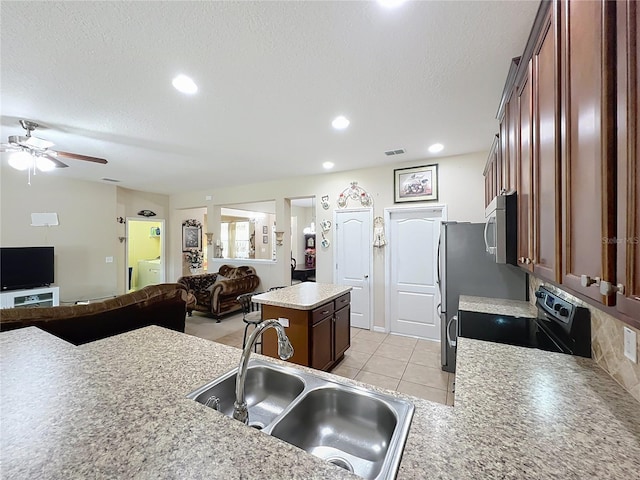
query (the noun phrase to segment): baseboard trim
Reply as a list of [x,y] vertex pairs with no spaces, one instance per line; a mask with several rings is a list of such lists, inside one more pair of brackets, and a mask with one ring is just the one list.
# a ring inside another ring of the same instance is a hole
[[373,329],[374,332],[385,333],[387,333],[386,329],[383,327],[378,326],[374,326]]

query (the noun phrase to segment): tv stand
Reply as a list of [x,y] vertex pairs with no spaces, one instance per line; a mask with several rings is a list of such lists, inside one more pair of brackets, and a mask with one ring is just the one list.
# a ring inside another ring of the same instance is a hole
[[59,287],[42,287],[30,289],[4,291],[0,293],[0,308],[21,308],[46,307],[59,306]]

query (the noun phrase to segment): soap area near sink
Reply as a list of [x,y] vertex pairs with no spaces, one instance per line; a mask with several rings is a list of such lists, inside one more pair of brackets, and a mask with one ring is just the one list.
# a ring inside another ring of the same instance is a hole
[[[356,386],[329,380],[306,371],[261,360],[252,359],[249,363],[245,385],[245,396],[249,413],[248,426],[280,439],[318,457],[367,479],[379,479],[394,478],[398,469],[414,412],[413,404],[405,400]],[[214,397],[218,400],[217,411],[231,418],[235,399],[236,368],[188,394],[187,397],[205,405]]]

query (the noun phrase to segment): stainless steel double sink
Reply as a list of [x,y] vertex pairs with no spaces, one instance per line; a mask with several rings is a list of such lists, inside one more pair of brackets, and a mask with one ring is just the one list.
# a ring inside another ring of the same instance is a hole
[[[395,478],[415,407],[410,402],[366,389],[329,380],[295,368],[283,366],[260,360],[250,360],[245,385],[245,395],[249,413],[249,426],[296,446],[316,456],[365,478],[378,480]],[[225,415],[232,417],[235,397],[236,368],[186,396],[205,405],[213,395],[219,399],[218,410]]]

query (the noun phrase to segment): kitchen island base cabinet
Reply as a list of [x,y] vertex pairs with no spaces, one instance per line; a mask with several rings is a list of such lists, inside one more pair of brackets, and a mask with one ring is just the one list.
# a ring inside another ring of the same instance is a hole
[[[288,360],[297,364],[314,368],[320,370],[328,371],[339,362],[350,345],[350,294],[348,293],[312,310],[300,310],[291,308],[262,304],[262,319],[278,318],[287,319],[289,325],[284,328],[294,349],[294,356]],[[278,359],[277,336],[274,330],[270,329],[263,333],[263,354]]]

